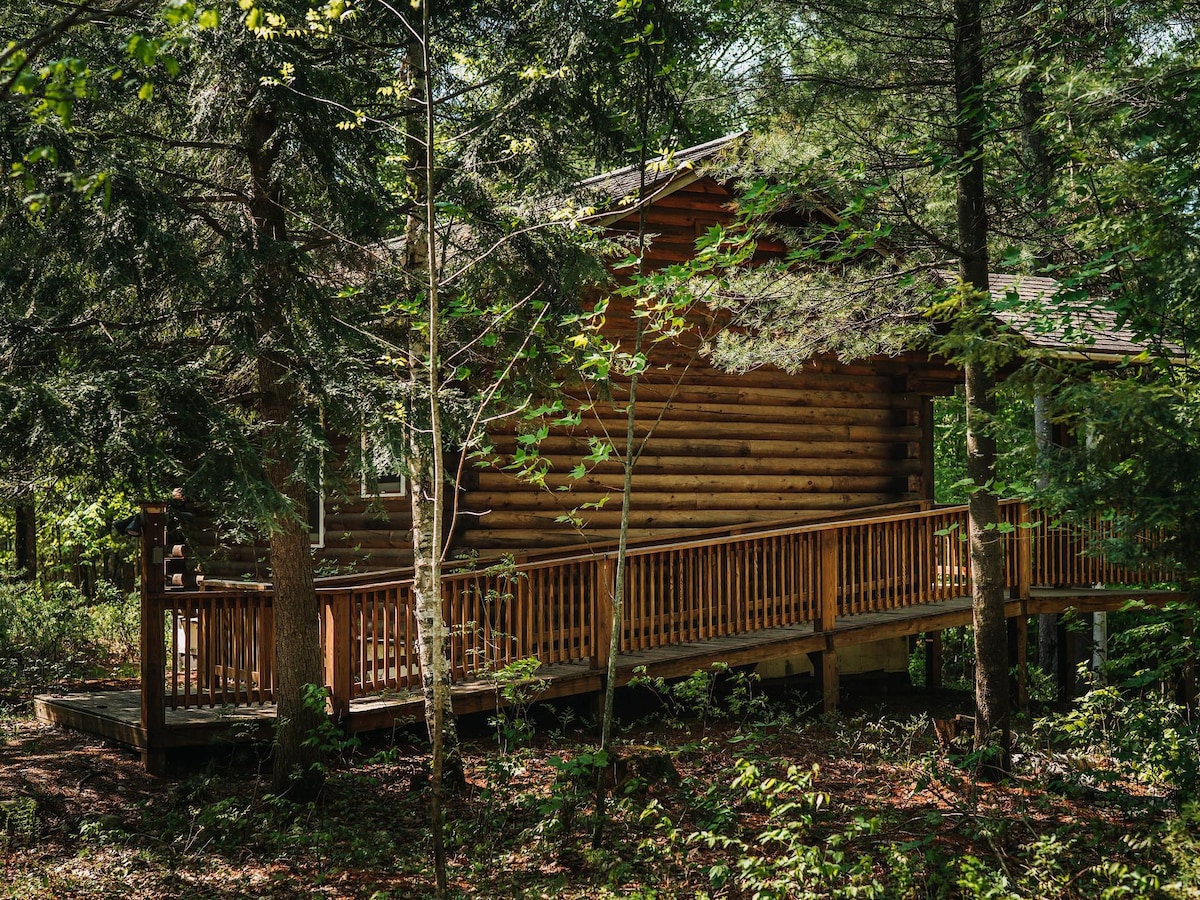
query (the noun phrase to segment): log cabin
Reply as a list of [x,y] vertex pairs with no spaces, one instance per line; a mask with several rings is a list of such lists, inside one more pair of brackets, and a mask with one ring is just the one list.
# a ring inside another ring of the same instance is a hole
[[[634,468],[630,566],[626,573],[626,615],[619,643],[618,684],[643,667],[652,675],[679,677],[713,663],[756,666],[764,677],[817,674],[826,710],[836,707],[841,674],[907,669],[910,639],[929,634],[929,681],[936,684],[941,630],[971,623],[969,560],[956,536],[966,525],[966,508],[933,508],[933,398],[952,392],[961,374],[929,354],[910,352],[849,364],[819,357],[794,373],[765,367],[744,375],[721,371],[685,339],[665,348],[671,366],[648,370],[639,383],[635,432],[645,443]],[[607,668],[618,514],[607,507],[584,510],[581,529],[565,513],[620,491],[620,464],[599,462],[567,492],[559,491],[594,439],[622,432],[628,387],[618,382],[607,399],[592,397],[581,384],[570,395],[586,409],[577,424],[554,430],[541,446],[551,465],[544,488],[520,480],[502,465],[519,441],[515,428],[491,434],[501,460],[459,484],[453,547],[482,559],[512,554],[517,573],[464,570],[443,579],[458,711],[492,708],[500,701],[487,676],[507,664],[534,655],[542,664],[548,697],[597,691]],[[238,732],[269,732],[274,679],[272,602],[269,585],[222,582],[223,574],[266,581],[265,549],[235,545],[207,555],[201,591],[168,524],[168,508],[151,504],[143,536],[142,688],[123,708],[111,697],[99,709],[90,698],[37,698],[38,717],[105,735],[142,750],[149,767],[161,766],[164,750]],[[324,578],[318,588],[330,709],[352,730],[377,729],[420,714],[411,583],[400,571],[411,564],[410,500],[401,474],[311,503],[314,552],[320,562],[351,574]],[[1021,503],[1008,502],[1002,514],[1013,527],[1004,540],[1014,667],[1023,674],[1026,621],[1031,614],[1120,607],[1134,592],[1121,587],[1170,581],[1170,572],[1124,569],[1082,551],[1104,522],[1083,528],[1061,526]],[[630,233],[643,216],[653,236],[646,262],[659,266],[686,259],[700,233],[732,221],[733,189],[699,168],[734,142],[726,139],[686,150],[654,167],[644,205],[621,203],[641,186],[641,170],[627,168],[592,181],[616,199],[600,216],[613,234]],[[1017,304],[1000,319],[1035,352],[1109,363],[1142,353],[1142,347],[1102,311],[1063,308],[1068,324],[1049,330]],[[995,275],[993,289],[1033,304],[1055,293],[1051,279]],[[1136,595],[1161,604],[1177,594],[1142,590]],[[784,249],[765,242],[755,251],[768,259]],[[609,315],[611,334],[628,334],[628,325]]]
[[[934,500],[932,399],[951,393],[962,378],[958,369],[927,353],[913,351],[851,363],[818,357],[794,373],[767,366],[740,375],[716,368],[702,350],[704,324],[668,345],[654,348],[652,366],[639,380],[635,430],[641,449],[634,471],[630,531],[635,541],[675,538],[762,523],[815,521],[866,509]],[[486,468],[464,467],[452,530],[454,549],[484,561],[508,553],[520,558],[558,548],[607,545],[618,536],[621,465],[617,458],[593,465],[581,480],[568,474],[589,452],[589,441],[623,439],[628,383],[617,380],[608,399],[596,398],[581,384],[566,388],[570,399],[586,409],[578,425],[555,428],[539,447],[551,468],[543,486],[532,485],[504,467],[520,441],[516,427],[491,432],[497,457]],[[650,270],[686,260],[695,252],[697,236],[734,221],[735,188],[706,172],[705,166],[737,146],[741,135],[731,135],[648,163],[645,185],[637,165],[597,176],[579,186],[601,202],[595,218],[614,238],[636,234],[643,214],[650,238],[644,263]],[[349,572],[402,569],[412,564],[410,499],[403,474],[395,473],[311,498],[310,520],[315,556],[324,571]],[[1038,352],[1107,363],[1137,355],[1145,349],[1108,312],[1073,307],[1070,324],[1047,329],[1027,310],[1058,290],[1053,279],[995,274],[992,288],[1021,300],[1001,321]],[[225,546],[214,537],[201,542],[207,575],[268,579],[265,547]],[[614,305],[605,321],[605,335],[630,342],[633,328]],[[787,251],[781,243],[763,238],[753,258],[773,259]]]
[[[703,355],[698,332],[653,350],[654,366],[639,380],[635,432],[642,445],[633,476],[632,535],[636,541],[683,536],[757,523],[813,521],[856,510],[933,499],[932,397],[953,391],[959,372],[926,354],[910,353],[851,364],[820,358],[793,374],[768,367],[740,375],[720,370]],[[572,400],[587,408],[577,426],[556,428],[539,446],[551,469],[543,487],[531,485],[504,467],[520,440],[516,427],[492,431],[496,462],[482,469],[466,466],[452,532],[455,550],[483,559],[610,542],[618,536],[621,465],[616,459],[596,464],[578,481],[567,474],[589,453],[589,440],[623,434],[628,385],[618,380],[605,400],[590,395],[585,384],[566,389]],[[733,135],[649,163],[644,202],[636,202],[641,176],[636,166],[602,175],[580,185],[606,202],[594,218],[615,238],[636,232],[643,212],[650,239],[644,262],[650,269],[685,260],[695,252],[696,238],[715,225],[729,226],[733,220],[734,187],[700,171],[702,166],[737,144]],[[315,554],[324,571],[359,572],[411,566],[410,502],[402,473],[312,498],[310,516]],[[209,543],[203,568],[209,576],[268,578],[265,548]],[[614,307],[606,318],[605,336],[629,340],[633,329]],[[754,256],[767,259],[784,253],[783,244],[763,240]],[[613,499],[601,508],[572,512],[607,498]]]

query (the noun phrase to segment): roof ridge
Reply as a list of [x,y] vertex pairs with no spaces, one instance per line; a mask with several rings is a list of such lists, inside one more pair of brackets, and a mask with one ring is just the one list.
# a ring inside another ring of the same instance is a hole
[[[705,142],[647,159],[644,165],[645,170],[652,170],[657,165],[683,158],[683,162],[647,181],[648,185],[676,175],[685,168],[691,168],[695,162],[702,160],[722,149],[748,134],[748,130],[744,129]],[[577,182],[576,187],[585,189],[610,183],[619,183],[623,177],[641,172],[643,166],[637,163],[600,173]]]

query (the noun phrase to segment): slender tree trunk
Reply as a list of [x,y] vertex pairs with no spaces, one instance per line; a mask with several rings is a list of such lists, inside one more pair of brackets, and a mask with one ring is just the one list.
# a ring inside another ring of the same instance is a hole
[[314,587],[305,484],[299,476],[299,451],[289,431],[298,398],[286,361],[275,347],[278,328],[285,314],[280,292],[294,276],[279,259],[280,246],[288,239],[286,218],[273,168],[278,158],[277,121],[270,112],[258,111],[248,116],[246,133],[251,182],[250,213],[257,231],[255,283],[259,356],[257,362],[259,401],[263,425],[264,468],[272,488],[288,501],[291,511],[269,523],[275,635],[277,727],[273,773],[274,789],[296,800],[310,800],[324,783],[320,749],[304,745],[326,716],[324,705],[306,703],[306,686],[324,684],[319,633],[319,609]]
[[[614,720],[615,691],[624,612],[624,590],[632,494],[632,479],[636,458],[635,434],[637,403],[638,372],[636,368],[630,374],[629,396],[626,407],[626,427],[623,463],[622,502],[618,541],[616,570],[614,575],[610,642],[602,711],[600,752],[610,753]],[[638,275],[644,275],[647,233],[646,198],[649,129],[649,97],[643,96],[638,120],[639,136],[639,215],[637,241]],[[597,849],[602,845],[607,824],[606,795],[607,787],[601,772],[596,771],[595,819],[592,838],[593,847]],[[634,358],[643,353],[644,319],[636,318]],[[652,81],[652,68],[647,68],[645,83],[647,92]],[[651,60],[643,54],[643,63],[650,64]]]
[[[1052,426],[1049,413],[1049,398],[1039,393],[1034,400],[1034,427],[1039,469],[1038,488],[1044,490],[1049,487],[1050,478],[1048,469],[1049,457],[1053,444]],[[1043,613],[1038,616],[1038,665],[1047,675],[1054,675],[1056,668],[1058,615],[1051,613]]]
[[[1039,30],[1045,24],[1046,10],[1042,4],[1030,0],[1024,19],[1033,36],[1033,67],[1021,83],[1019,90],[1019,108],[1021,119],[1021,135],[1028,181],[1027,190],[1035,226],[1046,227],[1049,213],[1049,196],[1053,176],[1051,159],[1042,122],[1045,112],[1045,101],[1042,82],[1044,66],[1043,40]],[[1043,490],[1049,487],[1049,454],[1053,443],[1048,398],[1040,393],[1034,398],[1034,426],[1039,468],[1038,487]],[[1057,615],[1043,613],[1038,616],[1038,665],[1047,675],[1055,672],[1057,645]],[[1041,269],[1052,262],[1048,241],[1034,239],[1036,265]]]
[[429,806],[438,897],[447,895],[447,861],[444,838],[444,797],[446,788],[462,789],[465,781],[453,714],[447,630],[442,603],[441,564],[443,549],[444,467],[439,367],[439,276],[436,240],[435,130],[430,52],[430,1],[413,3],[414,19],[407,57],[410,86],[410,113],[407,120],[408,188],[414,205],[406,225],[405,269],[412,285],[423,288],[427,308],[424,340],[419,328],[410,328],[409,363],[414,408],[419,397],[426,396],[427,408],[409,424],[409,462],[413,477],[412,494],[414,561],[414,600],[426,719],[431,742],[432,781]]
[[16,503],[14,511],[14,533],[15,567],[20,578],[31,581],[37,578],[37,527],[36,506],[34,500],[30,498]]
[[[996,472],[996,443],[993,435],[996,379],[990,364],[977,353],[969,353],[965,362],[967,430],[967,473],[974,486],[968,502],[968,535],[972,572],[972,594],[976,657],[976,749],[988,751],[985,769],[1007,771],[1010,739],[1007,630],[1004,612],[1003,538],[999,530],[999,505],[991,489]],[[989,293],[988,225],[985,207],[983,77],[983,36],[981,0],[955,0],[955,32],[954,55],[956,112],[956,151],[959,168],[957,187],[957,218],[961,250],[960,275],[977,297]]]
[[[613,590],[610,641],[602,707],[600,751],[605,754],[611,752],[616,684],[623,620],[624,589],[632,496],[632,479],[635,457],[636,395],[639,375],[635,372],[631,374],[626,411],[626,429],[623,462],[622,504],[617,553],[617,563],[612,586]],[[593,847],[597,849],[602,845],[607,823],[606,799],[607,787],[602,771],[596,773],[595,816],[592,839]],[[641,352],[642,328],[640,319],[637,326],[635,354]]]

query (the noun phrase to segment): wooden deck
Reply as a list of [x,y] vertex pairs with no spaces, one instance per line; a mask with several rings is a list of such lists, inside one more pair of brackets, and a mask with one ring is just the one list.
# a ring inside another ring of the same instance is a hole
[[[679,678],[718,663],[743,666],[910,635],[935,632],[971,623],[970,598],[957,597],[927,604],[839,617],[832,631],[817,632],[812,622],[768,628],[692,642],[622,653],[618,659],[618,684],[626,684],[643,666],[648,677]],[[147,733],[142,724],[142,691],[41,695],[34,700],[38,720],[95,734],[140,751],[148,750]],[[270,740],[275,713],[273,703],[221,705],[166,709],[161,736],[154,743],[159,750],[234,742]],[[1010,619],[1022,620],[1033,614],[1071,610],[1084,612],[1120,609],[1131,598],[1159,605],[1180,595],[1171,591],[1080,589],[1031,589],[1029,598],[1008,600],[1005,611]],[[348,732],[380,730],[423,718],[422,698],[414,689],[403,689],[352,699],[344,719]],[[602,672],[585,661],[542,666],[537,677],[545,685],[537,694],[538,700],[599,692],[603,683]],[[453,686],[455,712],[462,714],[492,710],[503,703],[494,680],[474,679]]]

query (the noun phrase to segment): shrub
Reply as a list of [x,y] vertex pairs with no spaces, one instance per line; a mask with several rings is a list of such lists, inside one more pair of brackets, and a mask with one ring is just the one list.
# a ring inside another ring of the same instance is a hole
[[104,582],[98,592],[99,602],[92,605],[78,588],[66,582],[56,582],[44,588],[32,583],[0,583],[0,688],[24,691],[42,689],[67,678],[88,675],[103,663],[136,661],[139,641],[139,606],[136,595],[126,595]]

